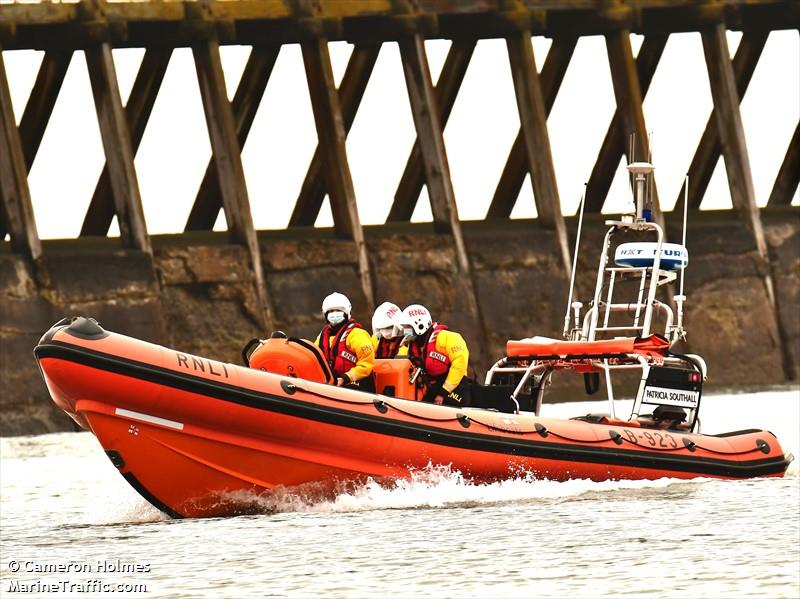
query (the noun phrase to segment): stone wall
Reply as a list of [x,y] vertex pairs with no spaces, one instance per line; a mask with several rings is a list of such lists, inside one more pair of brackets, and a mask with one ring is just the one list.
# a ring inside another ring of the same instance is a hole
[[[31,352],[42,333],[63,316],[81,314],[95,317],[110,330],[238,364],[242,346],[253,337],[268,335],[261,325],[252,272],[245,249],[226,244],[224,233],[153,237],[154,256],[119,249],[115,239],[45,242],[46,267],[35,270],[22,258],[0,247],[0,435],[30,434],[71,429],[71,421],[52,406]],[[469,314],[468,285],[458,274],[450,238],[434,234],[427,223],[365,228],[377,303],[388,299],[402,306],[417,302],[427,304],[436,319],[465,334],[476,373],[481,380],[488,365],[503,354],[506,339],[535,335],[561,336],[569,282],[559,263],[552,234],[533,221],[463,223],[483,325]],[[727,212],[693,214],[689,230],[690,266],[686,274],[686,322],[689,332],[686,350],[702,354],[709,365],[710,387],[774,384],[797,378],[800,364],[800,210],[791,208],[763,211],[771,260],[762,262],[744,228]],[[352,242],[333,239],[330,230],[260,231],[265,279],[274,317],[272,327],[292,335],[313,338],[321,327],[321,299],[335,289],[350,295],[355,316],[369,329],[372,309],[363,296]],[[594,290],[598,252],[605,230],[600,216],[586,216],[575,294],[586,305]],[[681,239],[678,219],[668,221],[670,239]],[[777,310],[771,309],[767,280],[774,286]]]
[[689,229],[690,266],[686,273],[686,286],[688,301],[685,308],[689,350],[704,356],[709,366],[709,375],[716,384],[726,386],[761,385],[779,382],[785,379],[783,350],[781,346],[777,315],[771,306],[767,283],[771,278],[771,270],[782,270],[783,266],[772,267],[760,258],[750,237],[734,221],[717,221],[712,216],[701,222],[695,221]]
[[775,287],[778,315],[780,341],[783,348],[786,375],[793,380],[800,378],[800,219],[797,210],[786,209],[769,213],[765,220],[767,241],[769,246],[771,271]]

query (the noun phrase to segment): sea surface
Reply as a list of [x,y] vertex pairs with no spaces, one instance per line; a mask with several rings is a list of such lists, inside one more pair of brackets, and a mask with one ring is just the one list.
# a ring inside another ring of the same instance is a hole
[[[738,597],[800,597],[800,481],[796,460],[785,478],[724,481],[710,479],[594,482],[583,480],[556,482],[525,477],[489,485],[472,485],[447,468],[431,468],[388,489],[372,483],[332,501],[314,503],[291,494],[264,504],[264,514],[206,520],[170,520],[141,498],[117,472],[90,433],[77,433],[0,439],[0,597],[9,598],[25,596],[138,597]],[[800,457],[800,389],[704,397],[703,432],[714,433],[761,427],[775,433],[785,449]],[[603,409],[596,402],[544,406],[544,415],[566,417]]]

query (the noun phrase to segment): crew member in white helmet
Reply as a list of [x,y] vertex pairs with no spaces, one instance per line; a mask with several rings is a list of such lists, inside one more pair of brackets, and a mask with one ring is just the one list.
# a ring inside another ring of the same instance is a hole
[[459,333],[449,330],[446,326],[432,320],[431,314],[425,306],[413,304],[404,309],[399,318],[399,324],[402,328],[404,339],[403,343],[407,345],[410,360],[424,373],[428,383],[428,388],[423,400],[441,405],[466,406],[470,404],[470,382],[467,376],[469,353],[465,340]]
[[375,353],[375,358],[393,358],[399,356],[407,355],[407,348],[401,345],[403,340],[402,328],[397,324],[401,311],[398,306],[390,302],[383,302],[375,311],[372,318],[373,337],[372,342]]
[[337,386],[355,386],[362,390],[374,392],[375,386],[372,372],[374,365],[374,351],[369,333],[351,317],[352,304],[345,295],[335,292],[325,298],[322,305],[322,312],[326,323],[314,343],[320,348],[335,376]]

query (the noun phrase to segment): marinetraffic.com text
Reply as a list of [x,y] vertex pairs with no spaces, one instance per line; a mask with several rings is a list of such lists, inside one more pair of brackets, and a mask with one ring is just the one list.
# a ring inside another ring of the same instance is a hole
[[27,560],[10,560],[6,565],[8,577],[3,575],[1,593],[69,593],[97,595],[107,593],[145,593],[149,591],[147,584],[136,579],[151,572],[150,563],[115,560],[99,560],[95,562],[62,562]]

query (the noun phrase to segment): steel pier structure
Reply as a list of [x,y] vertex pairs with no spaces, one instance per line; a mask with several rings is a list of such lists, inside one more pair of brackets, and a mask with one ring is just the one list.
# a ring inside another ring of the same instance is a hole
[[[9,385],[18,385],[29,404],[45,393],[31,365],[16,366],[51,318],[75,311],[100,313],[111,328],[233,359],[242,335],[289,326],[297,333],[312,334],[322,292],[349,284],[362,319],[383,299],[426,301],[445,319],[469,334],[479,365],[500,350],[504,337],[531,333],[531,323],[546,323],[544,333],[553,334],[562,318],[574,223],[563,216],[546,122],[580,35],[604,35],[617,107],[589,179],[586,200],[589,225],[601,230],[600,212],[621,158],[629,153],[629,138],[644,156],[649,142],[642,103],[671,33],[698,32],[701,36],[714,108],[690,165],[689,210],[698,210],[718,159],[723,156],[734,210],[696,216],[693,255],[709,267],[694,280],[704,290],[697,313],[713,318],[720,310],[751,315],[745,322],[706,322],[697,342],[708,355],[718,343],[719,365],[737,367],[748,352],[758,351],[753,372],[722,375],[726,383],[796,380],[800,355],[800,326],[794,313],[800,300],[800,223],[792,203],[800,178],[800,123],[796,126],[765,209],[757,206],[739,107],[771,30],[800,28],[800,1],[786,0],[230,0],[126,2],[0,3],[0,49],[43,49],[44,59],[18,126],[12,107],[4,65],[0,54],[0,383],[6,408]],[[174,47],[191,47],[213,153],[182,236],[149,236],[133,163]],[[255,230],[240,155],[283,44],[300,44],[319,142],[285,232]],[[521,125],[482,222],[460,222],[442,134],[478,40],[505,38]],[[37,232],[27,179],[74,52],[85,54],[106,161],[76,241],[41,241]],[[398,44],[417,136],[383,227],[361,227],[345,144],[382,44]],[[146,48],[128,103],[122,104],[112,57],[112,48]],[[228,101],[219,50],[226,43],[253,47],[233,101]],[[437,85],[432,83],[423,42],[441,38],[453,40]],[[534,222],[509,220],[524,180],[530,173],[538,217]],[[335,86],[327,42],[343,40],[355,45],[340,86]],[[423,186],[430,197],[433,224],[409,224]],[[553,38],[541,73],[535,66],[531,36]],[[333,212],[334,230],[312,228],[327,194]],[[744,34],[732,61],[726,39],[728,29]],[[672,231],[681,219],[657,209],[655,217]],[[223,209],[228,228],[226,237],[210,232]],[[629,35],[643,34],[644,43],[634,59]],[[106,238],[115,215],[120,229],[119,241]],[[59,426],[32,412],[44,431]],[[719,256],[735,254],[734,265],[720,266]],[[6,426],[5,433],[25,431],[23,424]],[[425,292],[411,296],[408,280]],[[218,311],[231,303],[236,308],[225,317]],[[378,273],[375,255],[387,269]]]

